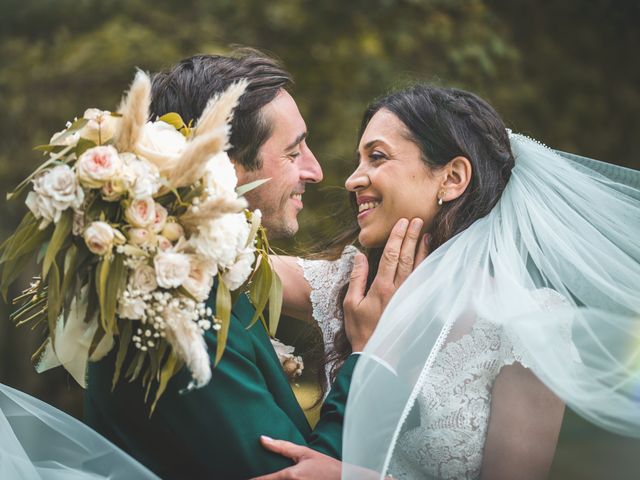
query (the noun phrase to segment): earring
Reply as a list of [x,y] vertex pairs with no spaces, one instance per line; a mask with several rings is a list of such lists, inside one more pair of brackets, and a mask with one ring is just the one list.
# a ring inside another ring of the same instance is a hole
[[443,197],[445,196],[445,192],[442,192],[442,194],[438,196],[438,205],[441,206],[442,206],[443,202]]

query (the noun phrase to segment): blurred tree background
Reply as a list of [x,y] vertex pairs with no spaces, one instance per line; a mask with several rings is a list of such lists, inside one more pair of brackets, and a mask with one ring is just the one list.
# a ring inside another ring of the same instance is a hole
[[[418,79],[477,92],[495,106],[512,129],[541,140],[553,147],[640,169],[640,64],[636,59],[640,48],[640,2],[633,0],[564,0],[560,2],[533,0],[269,0],[153,0],[0,0],[0,186],[6,193],[36,167],[42,158],[31,147],[45,142],[68,121],[90,107],[114,109],[137,68],[154,72],[195,53],[225,53],[233,44],[256,47],[280,57],[296,79],[295,95],[310,131],[309,143],[323,166],[326,178],[322,185],[309,188],[298,241],[303,243],[329,235],[350,218],[335,214],[337,205],[344,205],[343,180],[353,168],[358,121],[367,103],[390,89]],[[81,416],[81,392],[62,371],[36,375],[28,358],[42,339],[39,331],[16,330],[7,317],[11,308],[3,303],[0,307],[0,381],[34,395],[77,416]],[[638,445],[599,433],[569,416],[559,451],[582,458],[555,465],[555,478],[627,478],[618,460]],[[22,201],[7,203],[3,196],[0,238],[6,238],[26,210]],[[301,338],[310,352],[316,336],[300,334],[310,329],[285,323],[281,336]],[[14,286],[13,296],[29,281],[27,276]],[[584,458],[600,459],[589,464]],[[613,464],[620,476],[612,475]],[[280,245],[289,250],[297,245]]]

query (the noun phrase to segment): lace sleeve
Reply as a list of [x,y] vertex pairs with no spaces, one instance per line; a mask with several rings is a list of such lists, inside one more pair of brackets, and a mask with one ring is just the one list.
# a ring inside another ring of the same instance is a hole
[[[528,351],[517,336],[513,335],[505,335],[502,342],[504,365],[510,365],[517,362],[522,364],[525,368],[531,368],[533,362]],[[554,290],[547,288],[541,288],[533,292],[533,296],[544,311],[551,311],[571,305],[566,298]],[[573,358],[576,359],[577,351],[571,339],[571,322],[568,320],[560,325],[559,330],[563,342],[567,347]]]
[[332,349],[334,335],[340,328],[342,321],[341,310],[337,308],[337,301],[341,288],[347,283],[352,267],[354,255],[358,252],[354,246],[347,246],[343,251],[341,258],[335,261],[302,259],[297,260],[303,270],[304,276],[311,288],[311,294],[312,312],[313,318],[317,321],[322,332],[326,353]]

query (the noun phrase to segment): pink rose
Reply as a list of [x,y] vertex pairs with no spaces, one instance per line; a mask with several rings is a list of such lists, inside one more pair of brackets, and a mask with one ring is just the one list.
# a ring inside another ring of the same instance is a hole
[[116,149],[111,146],[100,146],[89,149],[81,155],[76,164],[76,169],[79,181],[84,187],[91,188],[100,188],[107,182],[115,177],[122,167],[122,161]]
[[155,208],[155,203],[153,199],[149,197],[141,199],[134,199],[125,210],[125,218],[129,224],[135,227],[142,228],[146,228],[152,226],[156,218]]

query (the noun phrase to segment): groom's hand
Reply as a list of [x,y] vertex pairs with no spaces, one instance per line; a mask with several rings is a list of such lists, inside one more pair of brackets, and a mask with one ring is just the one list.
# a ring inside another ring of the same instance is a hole
[[361,351],[364,347],[375,329],[379,319],[392,296],[414,269],[428,254],[427,235],[421,237],[423,222],[420,218],[413,218],[410,223],[407,219],[400,219],[392,230],[380,260],[376,276],[365,296],[368,271],[368,266],[366,258],[363,254],[357,254],[354,260],[354,266],[351,273],[348,290],[343,303],[346,335],[350,342],[353,351]]
[[341,462],[335,459],[307,447],[301,446],[287,441],[279,440],[275,440],[265,436],[261,436],[261,445],[268,450],[291,459],[295,465],[274,473],[254,478],[253,480],[290,480],[294,479],[299,480],[307,479],[312,480],[316,479],[321,480],[339,480],[341,475]]

